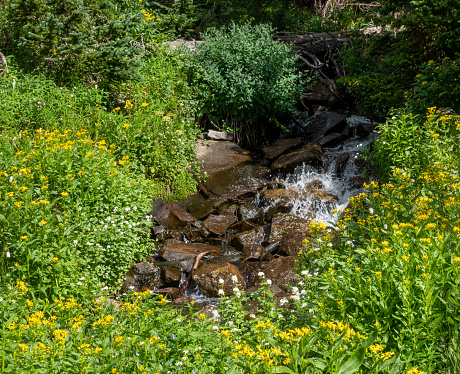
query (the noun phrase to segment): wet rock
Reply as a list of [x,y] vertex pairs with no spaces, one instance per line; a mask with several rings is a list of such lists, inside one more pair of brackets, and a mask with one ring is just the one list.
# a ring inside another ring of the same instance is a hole
[[301,232],[297,232],[291,234],[284,238],[279,247],[277,253],[283,256],[289,256],[298,257],[299,252],[303,247],[304,243],[302,242],[307,238],[306,234]]
[[198,228],[200,229],[191,229],[186,232],[185,235],[188,241],[193,242],[202,242],[209,236],[209,232],[208,230],[203,228]]
[[323,151],[321,146],[317,144],[313,144],[303,148],[279,157],[271,166],[273,170],[290,173],[294,172],[295,168],[304,164],[310,165],[318,167],[322,165],[322,159]]
[[283,154],[291,151],[299,147],[303,143],[297,139],[277,139],[273,145],[267,145],[263,147],[263,151],[266,158],[271,160],[276,158]]
[[293,200],[289,201],[281,200],[274,205],[270,206],[267,211],[265,216],[268,223],[269,222],[270,222],[275,214],[282,213],[288,213],[292,210],[293,206]]
[[149,262],[141,262],[136,264],[126,273],[124,282],[121,288],[121,293],[132,291],[144,291],[148,289],[152,290],[161,287],[163,284],[161,278],[161,268]]
[[198,159],[203,165],[203,172],[210,174],[216,173],[218,171],[229,169],[235,166],[252,161],[252,159],[247,151],[244,150],[235,143],[226,141],[197,141],[196,152]]
[[225,214],[216,215],[210,214],[203,223],[203,227],[207,228],[211,232],[217,235],[223,235],[227,231],[228,227],[232,225],[237,219],[235,215]]
[[259,260],[261,257],[266,255],[267,253],[265,249],[262,245],[258,244],[253,244],[244,247],[242,253],[243,251],[242,259],[243,257],[243,262],[245,262],[249,260]]
[[184,227],[197,220],[193,216],[188,213],[177,204],[175,203],[166,202],[161,198],[154,201],[154,209],[148,213],[148,216],[153,217],[154,220],[161,225],[172,227]]
[[351,188],[356,189],[362,188],[364,183],[367,183],[368,181],[369,180],[365,177],[361,176],[353,176],[345,179],[345,184]]
[[238,234],[233,237],[232,243],[235,248],[242,251],[244,247],[249,245],[256,244],[260,244],[264,241],[265,235],[265,226],[260,226],[253,229]]
[[272,223],[270,235],[270,242],[283,241],[290,235],[297,234],[297,233],[304,234],[306,233],[310,220],[305,219],[292,214],[276,214],[272,219]]
[[333,203],[338,201],[338,197],[324,190],[311,189],[307,189],[301,190],[285,189],[269,190],[265,190],[262,195],[264,199],[273,202],[279,200],[287,204],[286,206],[293,207],[293,200],[304,200],[313,199],[321,201],[327,203]]
[[193,203],[189,205],[189,210],[192,215],[198,219],[201,219],[205,217],[210,214],[216,213],[218,212],[218,208],[227,203],[234,201],[240,197],[247,196],[255,196],[256,189],[242,187],[235,190],[221,197],[204,201],[198,201]]
[[266,183],[266,185],[265,189],[279,189],[286,188],[284,184],[282,182],[276,181],[270,181]]
[[252,220],[255,222],[262,223],[263,213],[263,209],[252,205],[246,204],[239,206],[238,211],[238,219],[241,221]]
[[164,282],[165,285],[169,287],[178,287],[180,283],[181,278],[181,274],[182,274],[180,270],[174,267],[170,266],[166,266],[162,268],[162,278]]
[[[222,263],[205,264],[199,267],[194,273],[192,278],[205,293],[207,296],[214,297],[219,297],[218,293],[220,289],[223,289],[226,296],[232,295],[234,287],[238,287],[239,291],[244,289],[244,279],[238,268],[234,265],[228,262]],[[236,277],[236,286],[231,277]],[[219,283],[219,279],[223,279],[223,284]]]
[[232,133],[228,133],[224,131],[221,131],[209,130],[207,134],[207,137],[212,140],[223,140],[233,142],[234,140],[234,134]]
[[323,182],[319,180],[314,180],[310,182],[305,184],[305,188],[308,189],[323,189],[324,187]]
[[230,227],[231,230],[236,230],[235,235],[237,231],[238,232],[248,231],[253,229],[259,226],[259,224],[251,222],[252,221],[246,220],[245,221],[241,221],[237,222]]
[[365,138],[369,136],[376,128],[377,126],[376,124],[366,123],[359,123],[356,127],[356,134],[358,137]]
[[295,257],[280,257],[273,260],[265,263],[261,263],[262,270],[265,274],[265,278],[272,280],[272,284],[276,285],[285,291],[286,291],[289,284],[297,279],[297,275],[293,271],[295,264]]
[[338,155],[335,161],[335,169],[334,171],[336,175],[341,176],[344,171],[350,157],[350,154],[348,153],[342,153]]
[[327,135],[333,133],[342,133],[347,125],[346,116],[335,112],[321,112],[312,116],[309,120],[305,128],[305,135],[307,142],[315,142]]
[[220,249],[217,247],[201,243],[178,243],[164,246],[160,251],[159,255],[163,260],[168,261],[176,261],[191,260],[195,260],[198,255],[204,252],[213,250],[217,252],[208,256],[216,256],[220,255]]
[[318,140],[318,145],[319,143],[322,147],[329,148],[334,148],[340,145],[347,140],[347,136],[341,133],[331,133],[327,135]]
[[338,197],[335,195],[328,192],[324,190],[312,190],[306,189],[304,193],[308,196],[310,196],[314,199],[320,201],[324,203],[328,203],[332,204],[338,202]]
[[[273,295],[278,295],[284,292],[283,291],[280,287],[275,284],[272,283],[271,285],[267,285],[267,284],[263,286],[259,285],[257,286],[253,286],[245,290],[247,294],[260,293],[261,290],[270,291]],[[266,293],[265,297],[270,297]]]

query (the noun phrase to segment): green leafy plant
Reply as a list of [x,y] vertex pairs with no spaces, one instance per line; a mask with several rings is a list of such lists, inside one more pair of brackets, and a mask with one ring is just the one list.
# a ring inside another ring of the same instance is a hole
[[290,111],[303,90],[303,78],[296,68],[297,55],[285,45],[271,39],[273,30],[266,25],[253,26],[247,25],[232,25],[228,29],[206,34],[204,44],[198,47],[196,52],[191,54],[192,65],[189,70],[190,82],[199,88],[200,114],[218,122],[223,121],[234,129],[239,128],[238,135],[241,143],[254,146],[259,144],[270,127],[267,121],[269,117]]

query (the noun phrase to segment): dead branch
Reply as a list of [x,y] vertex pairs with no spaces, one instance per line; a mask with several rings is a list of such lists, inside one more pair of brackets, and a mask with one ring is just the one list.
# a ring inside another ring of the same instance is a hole
[[201,259],[205,256],[211,253],[217,253],[217,251],[213,250],[209,251],[207,251],[202,253],[197,256],[195,262],[186,279],[180,288],[178,293],[176,297],[176,299],[182,296],[187,288],[189,284],[192,277],[194,271],[197,269]]

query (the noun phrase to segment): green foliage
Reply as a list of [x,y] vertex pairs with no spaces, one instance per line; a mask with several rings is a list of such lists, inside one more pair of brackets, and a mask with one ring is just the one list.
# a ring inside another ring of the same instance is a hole
[[430,164],[444,160],[450,163],[455,162],[450,158],[454,158],[458,151],[456,141],[456,129],[452,124],[452,120],[449,116],[437,111],[435,107],[431,107],[425,122],[421,116],[397,112],[377,131],[381,135],[374,143],[374,150],[370,155],[369,159],[379,170],[382,178],[388,178],[396,168],[402,168],[414,177],[418,176],[427,169]]
[[[350,199],[350,208],[342,214],[337,226],[337,234],[328,233],[323,225],[316,225],[316,240],[311,240],[302,252],[299,263],[305,284],[305,293],[310,295],[310,304],[323,319],[341,319],[361,329],[374,325],[386,349],[400,351],[400,373],[415,367],[423,369],[409,372],[450,372],[457,364],[457,357],[451,353],[456,346],[456,331],[458,327],[460,270],[458,213],[460,206],[458,163],[459,148],[457,142],[460,126],[458,118],[446,116],[430,107],[426,123],[422,126],[412,127],[413,116],[403,114],[395,115],[390,124],[383,127],[377,144],[374,159],[382,161],[386,157],[394,168],[390,183],[382,184],[371,182],[365,193]],[[409,144],[407,138],[421,140]],[[443,355],[450,360],[438,359]],[[418,139],[416,133],[424,133]]]
[[227,30],[216,31],[205,35],[205,44],[198,47],[196,52],[191,55],[190,80],[192,84],[199,87],[198,98],[201,104],[200,113],[218,122],[222,121],[239,131],[240,138],[242,142],[253,146],[259,144],[267,128],[267,119],[292,110],[292,106],[298,100],[303,89],[303,80],[301,75],[296,68],[297,54],[284,45],[271,39],[272,31],[270,27],[262,25],[253,27],[247,24],[240,26],[233,25]]

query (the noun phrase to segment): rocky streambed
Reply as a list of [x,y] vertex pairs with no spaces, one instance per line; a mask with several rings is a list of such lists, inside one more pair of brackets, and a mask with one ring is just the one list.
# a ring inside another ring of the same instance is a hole
[[257,273],[264,272],[266,277],[272,280],[272,292],[282,295],[288,291],[287,286],[297,278],[293,270],[302,242],[309,236],[308,225],[313,220],[320,220],[330,225],[334,220],[332,209],[345,209],[348,197],[358,194],[366,180],[362,174],[363,166],[357,155],[375,136],[373,131],[377,125],[366,118],[324,111],[296,123],[290,132],[290,137],[280,138],[274,144],[265,146],[263,157],[255,158],[228,139],[230,134],[209,131],[208,136],[213,138],[198,141],[197,152],[207,173],[206,188],[211,195],[208,199],[198,194],[176,203],[157,199],[147,217],[154,222],[150,235],[156,242],[157,251],[130,269],[120,292],[131,290],[141,291],[148,289],[176,298],[180,287],[192,271],[191,280],[180,303],[192,299],[208,302],[215,302],[221,288],[227,296],[232,294],[235,280],[240,290],[255,291],[261,280]]

